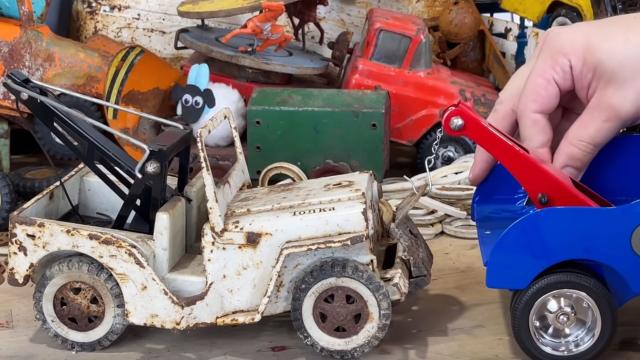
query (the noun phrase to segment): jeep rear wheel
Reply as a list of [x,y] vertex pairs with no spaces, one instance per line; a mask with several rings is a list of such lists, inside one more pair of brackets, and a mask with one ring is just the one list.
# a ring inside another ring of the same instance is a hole
[[52,265],[38,281],[33,297],[36,318],[47,333],[68,349],[74,351],[93,351],[108,347],[123,333],[127,326],[123,294],[114,277],[103,267],[99,263],[84,257],[69,257],[58,261]]
[[358,358],[376,347],[386,334],[391,320],[391,301],[382,281],[368,268],[356,262],[340,259],[334,259],[320,263],[307,272],[294,291],[291,312],[293,324],[302,340],[324,356],[328,356],[338,359]]

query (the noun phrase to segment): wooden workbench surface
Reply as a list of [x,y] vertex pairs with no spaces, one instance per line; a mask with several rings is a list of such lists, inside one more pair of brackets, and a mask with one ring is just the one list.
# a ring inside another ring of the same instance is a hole
[[[522,359],[522,355],[512,342],[508,326],[506,309],[510,294],[486,289],[484,285],[484,271],[476,241],[458,240],[442,237],[429,242],[435,255],[434,280],[429,289],[405,302],[394,306],[394,317],[387,339],[365,359],[410,360],[414,359],[449,360]],[[257,325],[228,328],[209,328],[183,332],[131,327],[115,345],[104,351],[91,354],[73,354],[63,350],[41,330],[37,328],[31,307],[32,286],[21,288],[11,288],[4,285],[0,289],[0,358],[15,359],[114,359],[158,359],[162,358],[207,360],[212,359],[277,359],[282,360],[305,359],[321,360],[299,341],[287,316],[266,319]],[[620,328],[611,350],[603,359],[625,360],[640,359],[640,301],[625,307],[620,313]]]

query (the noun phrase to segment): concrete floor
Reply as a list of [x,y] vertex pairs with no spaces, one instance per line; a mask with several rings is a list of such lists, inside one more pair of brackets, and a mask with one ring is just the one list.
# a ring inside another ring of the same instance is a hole
[[[394,316],[391,328],[383,343],[366,358],[371,359],[431,359],[435,360],[472,359],[523,359],[522,355],[511,340],[507,319],[507,307],[509,294],[484,288],[484,273],[476,241],[456,240],[444,237],[429,242],[436,257],[433,282],[429,289],[394,307]],[[266,319],[256,325],[228,328],[210,328],[181,332],[135,327],[130,327],[111,348],[95,353],[74,354],[63,350],[39,328],[33,319],[31,299],[33,287],[13,288],[3,285],[0,289],[0,359],[197,359],[273,359],[284,360],[320,358],[298,340],[287,316]],[[625,307],[619,314],[620,324],[617,337],[606,359],[640,359],[640,301]]]

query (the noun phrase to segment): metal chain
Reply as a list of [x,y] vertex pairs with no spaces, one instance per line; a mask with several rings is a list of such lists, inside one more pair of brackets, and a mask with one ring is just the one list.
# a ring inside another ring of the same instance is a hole
[[428,186],[426,194],[430,193],[432,189],[432,181],[431,177],[430,168],[434,165],[436,156],[437,156],[437,152],[440,146],[440,142],[442,137],[444,133],[441,126],[436,133],[436,139],[432,146],[432,155],[427,157],[425,160],[426,173],[427,173]]
[[427,170],[433,166],[435,162],[435,159],[437,155],[437,150],[438,150],[440,146],[440,142],[443,135],[443,129],[440,127],[437,131],[436,135],[436,139],[433,144],[432,147],[432,155],[426,158],[425,163]]

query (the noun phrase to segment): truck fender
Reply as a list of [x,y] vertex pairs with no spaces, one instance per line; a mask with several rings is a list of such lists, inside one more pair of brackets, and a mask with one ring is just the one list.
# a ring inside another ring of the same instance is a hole
[[579,263],[587,267],[591,272],[596,273],[612,293],[617,303],[621,305],[640,293],[640,279],[635,275],[640,267],[640,254],[634,252],[631,245],[634,231],[639,227],[640,203],[633,203],[628,205],[612,208],[549,208],[537,211],[525,216],[511,225],[495,242],[486,257],[485,264],[487,268],[487,286],[491,288],[513,290],[521,290],[526,288],[541,275],[560,264]]
[[396,140],[396,141],[406,145],[413,145],[423,138],[427,133],[435,128],[440,123],[442,112],[439,110],[427,108],[413,115],[400,123],[392,129],[393,136]]

